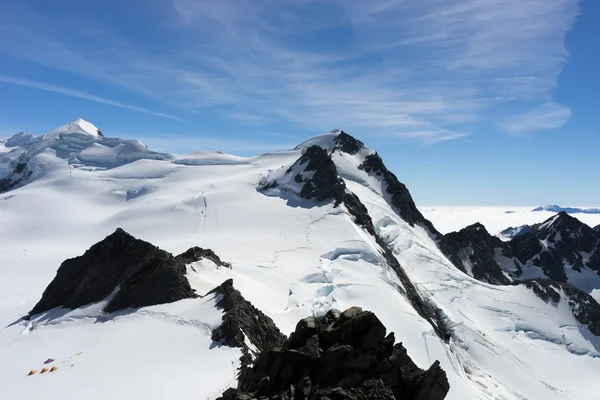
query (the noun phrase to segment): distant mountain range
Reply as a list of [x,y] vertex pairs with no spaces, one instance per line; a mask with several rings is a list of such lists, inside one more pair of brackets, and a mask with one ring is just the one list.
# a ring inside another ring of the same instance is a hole
[[537,207],[532,210],[533,212],[544,211],[555,212],[553,213],[565,212],[569,214],[579,213],[588,214],[600,214],[600,208],[585,208],[567,207],[563,207],[556,205],[547,205],[543,206]]

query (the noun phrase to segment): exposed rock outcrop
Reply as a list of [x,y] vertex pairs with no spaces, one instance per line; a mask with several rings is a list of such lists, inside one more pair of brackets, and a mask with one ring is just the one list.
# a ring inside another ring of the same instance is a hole
[[356,139],[352,136],[346,133],[342,130],[334,139],[335,148],[346,153],[353,155],[359,152],[360,149],[364,148],[364,143]]
[[366,172],[382,178],[385,183],[386,193],[389,197],[389,201],[392,206],[399,216],[412,226],[417,224],[427,228],[432,235],[439,236],[439,234],[430,221],[425,218],[417,208],[406,186],[400,182],[393,173],[389,171],[378,154],[374,153],[365,157],[365,161],[358,167]]
[[534,225],[530,231],[515,238],[509,242],[512,254],[523,264],[529,264],[539,267],[548,278],[561,282],[567,282],[566,266],[580,272],[585,267],[600,273],[600,241],[595,231],[585,224],[563,211],[542,223]]
[[209,260],[215,263],[216,265],[231,268],[231,264],[227,262],[222,261],[219,256],[214,253],[211,249],[205,249],[195,246],[176,256],[176,259],[187,265],[188,264],[199,261],[203,259]]
[[310,317],[299,321],[294,332],[282,346],[261,352],[251,368],[239,377],[237,389],[229,389],[223,393],[222,400],[234,400],[268,398],[289,399],[355,399],[397,399],[442,400],[450,388],[445,374],[437,361],[426,371],[420,369],[412,361],[401,343],[395,344],[394,333],[386,334],[386,329],[373,313],[354,307],[342,312],[332,310],[322,317]]
[[224,314],[222,319],[223,323],[216,329],[212,332],[212,339],[227,346],[244,348],[252,350],[248,345],[248,340],[258,351],[265,351],[281,345],[286,338],[280,331],[271,319],[255,307],[241,295],[239,291],[234,288],[232,279],[229,279],[211,291],[207,295],[215,293],[220,297],[216,304],[224,310]]
[[525,268],[539,268],[545,276],[558,282],[568,282],[567,271],[582,272],[585,267],[600,274],[600,237],[595,230],[565,212],[561,212],[542,223],[518,228],[519,232],[509,242],[504,242],[489,234],[481,224],[474,224],[460,231],[446,234],[439,243],[441,249],[457,268],[480,280],[494,284],[506,284],[522,275]]
[[496,249],[502,249],[506,246],[500,239],[494,236],[490,235],[483,225],[477,223],[463,229],[458,232],[453,232],[445,235],[439,244],[440,248],[458,269],[477,279],[494,284],[499,284],[501,285],[510,284],[511,280],[505,275],[496,260]]
[[535,294],[544,301],[558,303],[561,301],[561,293],[565,296],[576,319],[582,324],[588,327],[591,333],[600,337],[600,306],[593,297],[571,285],[562,282],[558,282],[548,279],[540,279],[542,278],[519,281],[515,281],[515,284],[525,284],[528,288],[532,289]]
[[113,294],[104,309],[107,313],[131,307],[139,307],[172,302],[186,298],[196,297],[185,275],[186,271],[185,265],[169,253],[149,243],[135,238],[119,228],[112,234],[93,246],[81,256],[64,261],[59,268],[56,276],[44,291],[41,299],[29,313],[30,316],[56,307],[75,308],[103,300]]
[[[294,175],[294,183],[303,185],[300,191],[290,182],[284,187],[280,186],[280,190],[294,190],[301,197],[309,200],[322,201],[333,201],[335,206],[344,205],[356,223],[375,238],[387,263],[397,275],[402,283],[398,290],[402,292],[420,315],[430,323],[438,336],[447,341],[451,335],[442,312],[432,303],[427,303],[421,296],[392,252],[387,245],[376,232],[371,218],[366,207],[355,194],[348,190],[344,181],[339,175],[336,166],[327,150],[317,145],[312,145],[306,149],[304,153],[286,172],[289,181],[289,175]],[[340,133],[336,138],[336,145],[352,151],[359,149],[363,146],[361,142],[344,133]],[[267,181],[262,184],[261,190],[268,190],[279,185],[274,181]],[[343,139],[338,140],[341,134]]]

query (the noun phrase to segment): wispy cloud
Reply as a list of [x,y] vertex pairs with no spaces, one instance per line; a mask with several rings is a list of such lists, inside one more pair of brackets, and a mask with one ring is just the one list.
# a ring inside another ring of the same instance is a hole
[[[0,51],[111,85],[116,85],[188,111],[209,110],[251,126],[288,123],[320,131],[336,128],[359,130],[361,135],[383,134],[435,143],[464,137],[483,123],[516,132],[519,123],[528,131],[549,129],[567,121],[570,114],[565,107],[547,110],[553,103],[552,94],[568,54],[564,46],[564,36],[576,20],[579,0],[424,0],[417,2],[394,0],[303,1],[299,0],[257,1],[164,0],[144,2],[157,18],[151,21],[144,21],[148,13],[131,16],[162,29],[170,42],[153,45],[151,54],[138,37],[120,34],[109,26],[81,26],[75,15],[48,18],[25,6],[0,8]],[[541,114],[552,116],[543,123]],[[91,42],[95,51],[87,51]],[[73,30],[84,33],[72,36]]]
[[60,86],[14,77],[0,75],[0,82],[15,85],[52,92],[95,102],[130,110],[149,114],[182,122],[186,122],[183,119],[167,114],[150,110],[133,105],[125,104],[121,102],[100,97],[94,95]]
[[551,102],[513,117],[509,120],[505,121],[503,125],[507,131],[514,133],[531,133],[540,130],[551,129],[559,127],[565,124],[571,118],[571,109],[552,102]]

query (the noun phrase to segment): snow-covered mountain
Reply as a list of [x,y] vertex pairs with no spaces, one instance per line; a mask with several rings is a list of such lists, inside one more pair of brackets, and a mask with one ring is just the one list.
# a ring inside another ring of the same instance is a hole
[[[342,398],[365,398],[363,393],[404,394],[406,398],[441,399],[448,388],[446,399],[592,399],[600,390],[599,306],[575,277],[578,272],[596,282],[597,236],[561,214],[506,243],[492,236],[480,224],[454,234],[442,235],[418,210],[407,188],[387,169],[377,153],[341,130],[317,136],[290,150],[244,158],[217,152],[198,152],[179,157],[153,152],[138,142],[107,138],[88,122],[78,120],[44,136],[15,139],[16,146],[2,147],[4,193],[0,195],[0,283],[0,316],[6,323],[0,334],[0,388],[6,398],[32,399],[37,397],[98,399],[130,397],[170,398],[243,398],[244,394],[226,389],[238,386],[245,393],[271,393],[278,384],[282,391]],[[26,376],[31,369],[40,371],[48,357],[59,371]],[[563,270],[569,283],[548,279]],[[336,372],[330,380],[324,370]]]
[[77,119],[38,137],[34,136],[30,133],[24,132],[19,133],[5,140],[0,148],[0,193],[4,192],[35,179],[46,170],[56,170],[60,164],[64,166],[64,170],[68,170],[67,165],[75,167],[112,168],[141,159],[171,160],[172,156],[151,151],[139,141],[107,138],[92,124],[81,119]]
[[589,208],[567,207],[562,207],[558,205],[549,205],[545,206],[535,207],[532,211],[536,212],[543,211],[548,211],[557,213],[561,212],[565,212],[571,214],[581,213],[586,214],[600,214],[600,208]]

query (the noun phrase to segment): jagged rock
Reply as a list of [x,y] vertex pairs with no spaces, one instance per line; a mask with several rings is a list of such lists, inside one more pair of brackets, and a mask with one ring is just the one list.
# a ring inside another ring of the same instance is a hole
[[324,201],[334,199],[338,205],[339,200],[345,191],[345,185],[342,179],[338,176],[336,167],[326,150],[318,146],[314,145],[309,147],[296,163],[301,165],[306,164],[304,171],[314,171],[311,179],[303,180],[304,184],[300,193],[300,196],[306,199],[311,199],[319,201]]
[[510,284],[510,279],[506,277],[495,259],[495,250],[504,248],[505,244],[498,238],[489,234],[482,224],[476,223],[465,228],[458,232],[454,232],[444,235],[439,244],[441,250],[453,263],[458,268],[464,272],[477,279],[494,284],[498,284],[503,285]]
[[[387,263],[395,272],[401,281],[403,286],[398,288],[407,298],[419,314],[429,322],[437,334],[443,339],[447,341],[452,334],[446,326],[442,312],[432,303],[426,303],[422,298],[398,261],[386,244],[376,232],[371,218],[366,207],[355,194],[348,190],[344,181],[340,176],[330,154],[324,149],[316,145],[307,148],[303,155],[286,171],[286,175],[293,174],[295,183],[304,183],[299,195],[306,199],[320,201],[333,201],[335,206],[344,205],[356,223],[375,238]],[[363,146],[361,142],[344,133],[342,137],[336,144],[352,151]],[[262,186],[262,190],[270,189],[275,181],[266,182]],[[337,140],[342,133],[335,138]]]
[[600,235],[600,225],[598,225],[593,228],[593,230],[597,233],[595,234]]
[[591,333],[600,337],[600,304],[590,295],[566,283],[558,282],[548,279],[539,278],[520,281],[515,281],[515,284],[524,284],[545,302],[551,301],[555,303],[559,303],[561,299],[561,291],[566,296],[573,314],[580,323],[587,326]]
[[364,148],[364,143],[360,141],[349,135],[342,130],[334,139],[335,148],[346,153],[353,155],[357,153],[360,149]]
[[220,399],[227,400],[255,399],[264,398],[293,399],[402,399],[436,400],[445,398],[450,387],[445,374],[437,361],[425,372],[414,364],[401,344],[394,345],[393,332],[386,336],[386,329],[373,313],[354,307],[342,313],[333,310],[321,317],[312,317],[299,321],[294,332],[281,346],[260,352],[251,368],[239,377],[238,388],[225,391]]
[[[595,231],[584,223],[564,212],[560,213],[540,224],[536,224],[529,232],[516,237],[509,242],[512,253],[521,263],[534,265],[542,269],[545,275],[551,279],[562,282],[567,282],[567,275],[565,271],[565,262],[569,264],[573,270],[581,272],[582,268],[586,267],[600,274],[600,241]],[[588,257],[584,258],[582,253],[587,253]]]
[[137,239],[119,228],[115,232],[93,246],[81,256],[64,261],[59,268],[56,276],[44,291],[41,299],[29,313],[30,316],[56,307],[75,308],[105,299],[114,292],[114,295],[105,307],[106,313],[131,307],[139,307],[172,302],[186,298],[196,297],[185,276],[185,265],[170,254],[144,241]]
[[207,259],[215,263],[216,265],[231,268],[231,264],[227,262],[222,261],[219,256],[214,253],[211,249],[205,249],[195,246],[176,256],[176,258],[184,264],[188,264],[199,261],[202,259]]
[[[542,223],[518,228],[520,232],[508,242],[504,242],[489,234],[481,224],[474,224],[460,231],[446,234],[439,243],[441,249],[457,268],[480,280],[494,284],[508,284],[511,280],[519,278],[525,267],[539,267],[547,278],[560,282],[568,282],[566,267],[582,273],[583,268],[588,268],[600,274],[600,238],[596,231],[563,211]],[[498,255],[502,256],[502,264]]]
[[365,157],[365,161],[358,167],[366,172],[382,178],[386,185],[386,193],[390,197],[389,201],[397,213],[407,222],[412,226],[416,224],[422,225],[428,229],[432,235],[439,236],[438,232],[431,223],[421,213],[417,208],[408,190],[405,185],[401,183],[393,173],[389,171],[378,154],[374,153]]
[[228,279],[220,285],[206,294],[218,294],[220,298],[217,302],[217,306],[223,308],[224,312],[221,325],[213,331],[212,336],[213,340],[232,347],[248,348],[245,337],[260,351],[264,351],[281,345],[286,338],[280,331],[271,319],[255,307],[241,295],[239,291],[234,288],[232,279]]

